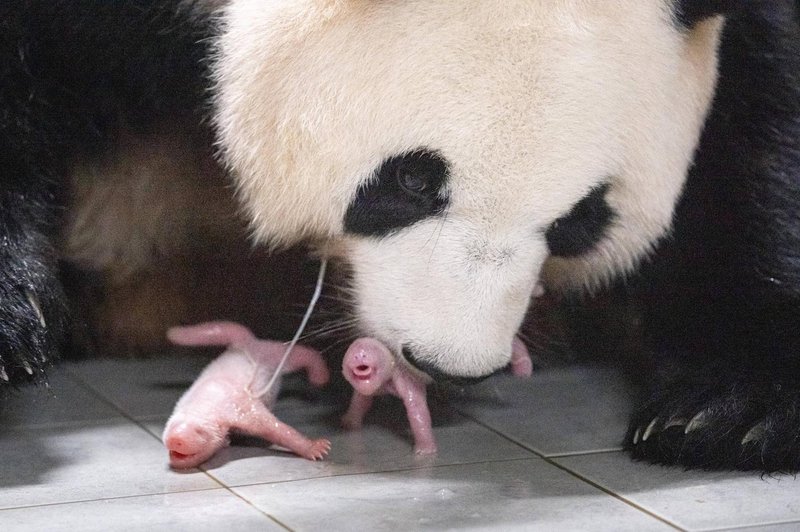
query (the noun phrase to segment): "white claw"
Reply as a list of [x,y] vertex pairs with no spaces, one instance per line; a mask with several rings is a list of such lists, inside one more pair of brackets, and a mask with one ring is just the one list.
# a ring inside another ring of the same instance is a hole
[[0,367],[0,379],[1,379],[6,382],[9,382],[9,378],[6,372],[4,367]]
[[647,441],[654,431],[654,429],[659,419],[658,417],[655,417],[649,424],[646,428],[646,429],[642,437],[642,441]]
[[23,362],[23,367],[25,370],[29,375],[33,375],[33,370],[30,365],[26,362]]
[[706,424],[706,419],[708,416],[708,410],[703,410],[698,413],[689,421],[684,430],[684,434],[687,434],[693,431],[702,427]]
[[766,432],[765,424],[761,422],[752,427],[745,435],[741,441],[741,445],[743,446],[749,443],[757,442],[763,438]]
[[687,425],[687,420],[684,418],[672,418],[664,425],[664,430],[674,427],[678,427]]
[[633,439],[633,445],[637,445],[639,443],[641,434],[641,429],[639,426],[635,432]]
[[25,292],[27,300],[33,309],[36,314],[40,324],[43,329],[47,327],[45,319],[40,305],[37,299],[32,292],[26,290]]

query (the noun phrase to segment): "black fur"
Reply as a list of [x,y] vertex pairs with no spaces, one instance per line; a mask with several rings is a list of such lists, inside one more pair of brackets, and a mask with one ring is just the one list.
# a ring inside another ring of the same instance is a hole
[[555,256],[566,257],[573,257],[581,255],[591,250],[604,236],[609,226],[613,223],[615,216],[606,199],[609,184],[604,184],[594,188],[565,215],[554,221],[546,231],[545,236],[550,253]]
[[[742,7],[744,1],[740,0],[678,0],[675,10],[676,19],[681,26],[690,28],[700,21],[714,15],[723,14],[730,14]],[[757,2],[763,0],[749,0]]]
[[[8,376],[12,383],[43,378],[43,371],[62,344],[67,306],[60,286],[57,259],[53,243],[59,228],[67,168],[75,159],[97,153],[111,143],[120,125],[145,131],[153,121],[174,114],[193,114],[202,108],[204,43],[209,30],[178,1],[32,0],[4,0],[0,5],[0,377]],[[0,390],[7,380],[0,378]]]
[[478,384],[488,378],[490,375],[479,377],[458,377],[445,373],[432,364],[420,360],[415,356],[413,348],[407,345],[402,347],[402,355],[412,366],[431,377],[436,383],[447,383],[458,386],[465,386]]
[[799,471],[800,467],[800,77],[800,30],[797,0],[773,0],[769,2],[743,2],[729,18],[723,39],[720,85],[682,202],[678,208],[674,235],[640,279],[640,303],[645,312],[648,340],[659,369],[651,377],[648,395],[635,415],[624,443],[633,456],[650,461],[695,467]]
[[447,202],[444,192],[449,170],[447,161],[438,153],[428,150],[419,150],[409,153],[392,157],[385,161],[366,185],[360,189],[356,197],[349,207],[345,217],[345,230],[353,234],[377,237],[383,236],[430,217],[442,214],[446,210]]

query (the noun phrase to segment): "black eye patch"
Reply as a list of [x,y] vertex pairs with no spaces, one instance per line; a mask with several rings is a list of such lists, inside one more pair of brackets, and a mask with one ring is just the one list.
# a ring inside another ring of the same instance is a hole
[[449,167],[446,159],[436,152],[428,150],[419,150],[388,158],[384,161],[366,185],[362,186],[347,210],[344,221],[345,231],[352,234],[377,237],[386,235],[394,231],[410,226],[419,221],[443,213],[447,205],[447,199],[441,195],[449,174]]
[[594,188],[572,208],[570,212],[554,221],[545,232],[546,242],[552,255],[563,257],[573,257],[581,255],[593,249],[604,236],[608,228],[615,219],[615,214],[606,201],[606,194],[610,186],[606,183]]

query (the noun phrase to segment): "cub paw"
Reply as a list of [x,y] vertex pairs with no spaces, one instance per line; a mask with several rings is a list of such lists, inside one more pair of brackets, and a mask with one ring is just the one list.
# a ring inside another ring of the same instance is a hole
[[431,444],[415,445],[414,450],[414,454],[417,456],[429,456],[437,454],[438,449],[435,443]]
[[331,448],[331,442],[326,439],[313,440],[307,451],[303,455],[303,457],[313,461],[322,460],[329,452]]

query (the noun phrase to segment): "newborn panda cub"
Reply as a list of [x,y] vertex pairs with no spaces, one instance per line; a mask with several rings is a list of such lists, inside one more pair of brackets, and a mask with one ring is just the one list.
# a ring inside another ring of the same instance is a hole
[[[177,469],[196,467],[210,458],[219,450],[228,445],[230,432],[260,437],[309,460],[320,460],[330,451],[330,442],[325,439],[311,440],[278,419],[270,411],[276,400],[278,388],[268,384],[277,370],[286,348],[283,343],[256,339],[249,329],[232,322],[211,322],[188,327],[176,327],[168,330],[168,337],[174,344],[192,346],[227,345],[227,350],[210,364],[179,401],[164,430],[163,441],[169,452],[170,465]],[[329,372],[319,352],[304,346],[295,346],[282,371],[287,372],[305,370],[311,384],[319,387],[329,382]]]
[[[343,360],[343,375],[355,390],[349,408],[342,419],[342,426],[349,429],[361,429],[364,417],[371,407],[374,395],[389,394],[399,397],[403,401],[414,439],[414,450],[417,455],[429,455],[437,452],[437,446],[432,431],[432,424],[426,398],[426,387],[432,381],[429,377],[405,364],[399,363],[388,348],[380,342],[371,338],[362,338],[355,341],[348,349]],[[510,369],[512,374],[518,377],[530,377],[532,373],[532,363],[526,347],[518,337],[514,339]]]

